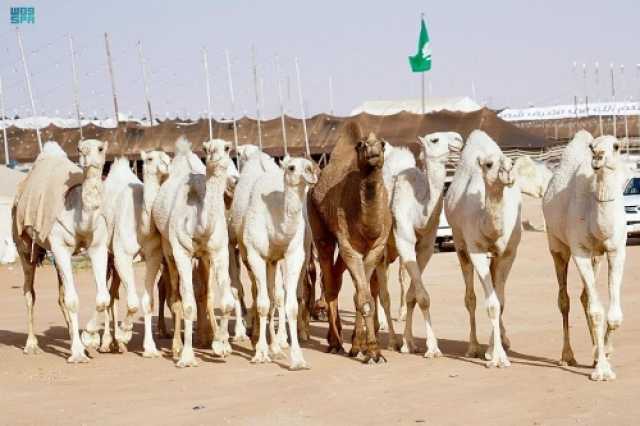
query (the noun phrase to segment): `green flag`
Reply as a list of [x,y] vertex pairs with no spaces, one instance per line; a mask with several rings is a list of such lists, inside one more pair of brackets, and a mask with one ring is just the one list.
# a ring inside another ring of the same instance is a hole
[[429,38],[424,20],[425,19],[421,19],[421,29],[418,44],[418,49],[415,56],[410,56],[409,59],[410,65],[413,72],[423,72],[431,70],[431,51]]

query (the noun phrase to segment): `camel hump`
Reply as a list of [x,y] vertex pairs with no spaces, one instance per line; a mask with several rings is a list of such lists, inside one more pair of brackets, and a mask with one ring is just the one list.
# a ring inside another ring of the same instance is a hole
[[347,138],[350,142],[355,143],[363,138],[363,131],[360,125],[357,121],[350,121],[347,125],[345,129],[345,134]]

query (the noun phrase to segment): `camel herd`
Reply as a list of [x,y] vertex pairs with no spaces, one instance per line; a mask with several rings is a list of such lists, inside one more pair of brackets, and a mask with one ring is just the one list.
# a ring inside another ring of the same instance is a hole
[[[328,353],[345,353],[338,301],[344,271],[348,271],[355,287],[356,319],[349,354],[371,364],[386,362],[376,338],[382,321],[387,323],[390,346],[404,353],[416,352],[412,327],[415,306],[421,310],[426,334],[426,358],[442,356],[430,314],[431,300],[422,276],[433,252],[440,215],[443,208],[451,228],[466,288],[464,301],[469,314],[470,333],[467,357],[485,357],[488,366],[509,367],[509,342],[504,324],[505,287],[521,238],[521,192],[542,199],[549,244],[559,284],[558,303],[562,315],[564,341],[560,363],[576,365],[569,339],[567,279],[568,261],[573,260],[585,286],[581,298],[594,347],[594,381],[615,379],[609,360],[613,333],[622,323],[620,296],[626,240],[621,190],[625,179],[618,140],[611,136],[594,137],[581,130],[569,144],[555,173],[523,156],[513,163],[487,134],[477,129],[465,140],[455,132],[432,133],[419,138],[419,159],[407,148],[396,147],[352,122],[346,126],[324,170],[310,159],[286,157],[279,163],[252,144],[237,148],[239,172],[230,156],[231,143],[216,139],[204,142],[205,163],[192,152],[190,141],[178,139],[173,159],[161,151],[141,152],[143,182],[133,173],[126,158],[115,158],[106,179],[102,179],[108,143],[87,139],[78,144],[79,167],[70,161],[55,142],[48,142],[18,189],[13,211],[13,231],[24,273],[24,292],[28,315],[28,334],[24,352],[31,355],[40,351],[33,323],[35,269],[50,252],[59,280],[59,305],[69,329],[71,345],[70,363],[87,362],[86,347],[104,352],[127,347],[139,308],[144,316],[143,356],[160,357],[154,338],[152,320],[156,282],[162,307],[166,298],[173,317],[172,351],[178,367],[197,366],[194,350],[194,324],[197,343],[209,345],[216,356],[225,357],[231,353],[230,339],[245,340],[248,326],[255,352],[251,362],[266,363],[289,347],[290,370],[308,368],[299,341],[309,338],[309,318],[314,292],[309,274],[320,271],[328,324]],[[83,251],[90,259],[97,291],[95,312],[82,333],[78,324],[79,301],[72,272],[72,256]],[[390,310],[387,267],[398,258],[409,285],[401,290],[405,326],[401,341],[396,336]],[[492,330],[487,351],[482,354],[476,333],[474,275],[479,277]],[[608,264],[610,305],[606,315],[594,284],[600,261],[605,252]],[[460,160],[445,197],[446,162],[451,152],[460,153]],[[144,258],[146,271],[142,299],[138,295],[133,262]],[[240,267],[244,264],[251,282],[252,306],[246,309]],[[126,293],[126,315],[119,323],[117,301],[120,282]],[[230,315],[236,316],[233,337],[229,334]],[[163,314],[158,326],[165,333]]]

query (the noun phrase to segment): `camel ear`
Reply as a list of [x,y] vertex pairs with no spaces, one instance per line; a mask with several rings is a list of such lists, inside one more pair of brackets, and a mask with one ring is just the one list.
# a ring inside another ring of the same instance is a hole
[[380,140],[383,152],[385,151],[387,143],[385,140],[382,139]]
[[140,157],[143,161],[146,160],[147,156],[147,155],[146,151],[142,150],[140,152]]
[[104,142],[103,143],[103,151],[106,155],[106,153],[108,149],[108,142],[106,141]]
[[590,151],[593,153],[595,153],[595,149],[594,144],[593,142],[590,142],[588,146],[589,146]]
[[287,155],[281,160],[280,165],[283,170],[285,170],[291,160],[291,157],[288,155]]
[[210,141],[205,141],[203,144],[203,148],[207,153],[211,148],[212,142]]
[[363,133],[360,124],[354,121],[352,121],[347,124],[346,131],[347,136],[353,141],[360,141],[363,137]]

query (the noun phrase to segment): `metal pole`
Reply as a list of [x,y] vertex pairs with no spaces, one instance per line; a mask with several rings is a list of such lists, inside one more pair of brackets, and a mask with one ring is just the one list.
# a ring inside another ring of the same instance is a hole
[[147,66],[143,51],[142,45],[141,41],[138,41],[138,47],[139,57],[141,64],[143,80],[145,97],[145,102],[146,102],[149,124],[151,127],[154,124],[149,92],[150,92],[149,87],[148,81]]
[[279,59],[276,54],[275,61],[276,73],[276,77],[278,89],[278,94],[280,106],[280,111],[282,132],[285,156],[288,156],[288,144],[286,131],[285,114],[285,110],[282,91],[281,82],[280,72]]
[[[623,102],[626,102],[626,95],[627,89],[625,76],[624,71],[624,64],[620,64],[621,86],[621,91],[623,94]],[[624,113],[625,135],[626,142],[627,146],[627,158],[629,155],[629,143],[628,120],[628,115],[625,106]]]
[[3,128],[4,147],[5,159],[5,164],[9,165],[9,151],[8,144],[9,142],[7,134],[6,125],[6,118],[4,104],[4,100],[2,82],[2,77],[0,77],[0,113],[2,114]]
[[[596,92],[597,102],[600,103],[602,102],[601,95],[600,87],[599,70],[599,62],[595,62],[595,74]],[[600,136],[604,135],[603,134],[603,128],[602,113],[601,109],[598,113],[599,124]]]
[[425,113],[425,81],[424,72],[420,72],[421,78],[421,111],[424,116]]
[[[32,113],[35,118],[37,116],[37,112],[32,89],[30,77],[22,40],[21,34],[19,28],[16,28],[17,39],[22,61],[24,70],[27,87],[31,105]],[[36,124],[36,134],[39,147],[40,151],[42,151],[42,143],[40,131],[39,127]]]
[[617,136],[616,112],[615,110],[616,106],[615,102],[616,102],[615,88],[614,73],[614,65],[612,62],[610,65],[611,88],[611,92],[614,111],[613,112],[613,137]]
[[333,117],[335,115],[334,108],[333,88],[333,80],[332,76],[329,76],[329,93],[330,109],[330,113]]
[[207,101],[207,111],[209,134],[209,139],[211,140],[213,139],[212,116],[212,105],[211,96],[210,79],[208,65],[208,53],[205,47],[202,51],[203,57],[203,62],[205,74],[206,89]]
[[227,65],[228,79],[229,89],[230,93],[231,107],[232,119],[233,123],[234,141],[234,149],[236,154],[236,158],[238,169],[241,169],[240,158],[238,151],[238,138],[237,125],[235,115],[235,101],[232,78],[230,58],[228,50],[225,50],[225,56]]
[[311,157],[308,134],[307,130],[303,96],[301,82],[298,59],[296,56],[295,61],[295,65],[297,77],[299,99],[302,117],[303,129],[305,141],[306,156],[309,160]]
[[256,117],[257,121],[258,141],[260,151],[262,151],[262,143],[261,120],[260,97],[258,82],[258,74],[257,70],[255,50],[255,46],[252,46],[252,63],[254,82],[254,86],[256,102]]
[[74,46],[73,41],[71,34],[69,34],[69,41],[72,71],[73,85],[74,103],[80,136],[80,140],[83,140],[83,132],[81,119],[79,99],[79,82],[78,78],[76,62]]
[[104,33],[107,61],[108,69],[111,85],[114,110],[116,127],[116,131],[114,135],[114,141],[117,137],[119,126],[119,113],[116,92],[115,80],[114,75],[110,48],[109,37],[108,33]]

